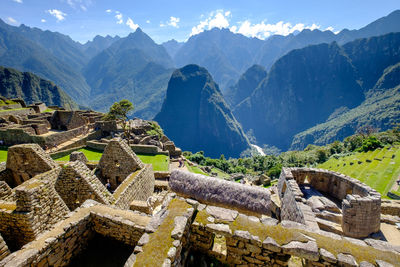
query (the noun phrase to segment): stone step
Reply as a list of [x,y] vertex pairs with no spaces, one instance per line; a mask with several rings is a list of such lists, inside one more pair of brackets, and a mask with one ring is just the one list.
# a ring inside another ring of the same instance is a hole
[[322,219],[336,223],[340,225],[341,225],[342,221],[342,214],[338,213],[336,213],[324,210],[325,211],[319,212],[315,212],[315,216]]
[[341,235],[343,235],[343,233],[341,225],[327,220],[322,219],[317,217],[316,220],[320,229],[326,231]]
[[162,180],[155,180],[155,189],[162,190],[168,190],[168,181]]

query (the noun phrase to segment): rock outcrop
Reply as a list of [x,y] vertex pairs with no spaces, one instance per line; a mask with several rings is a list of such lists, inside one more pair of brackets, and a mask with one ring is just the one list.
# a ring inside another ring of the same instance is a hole
[[167,135],[180,147],[184,150],[189,150],[194,152],[204,150],[207,156],[218,157],[222,154],[229,157],[235,157],[239,156],[241,152],[249,147],[249,142],[240,125],[236,120],[223,98],[218,86],[213,80],[211,76],[206,69],[195,65],[188,65],[175,71],[170,79],[167,91],[167,95],[160,112],[155,118],[164,130]]

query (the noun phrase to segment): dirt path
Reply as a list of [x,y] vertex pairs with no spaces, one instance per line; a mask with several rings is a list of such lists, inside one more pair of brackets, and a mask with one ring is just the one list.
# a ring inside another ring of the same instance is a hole
[[170,169],[169,167],[170,171],[171,171],[175,169],[181,169],[179,170],[189,171],[187,167],[186,166],[187,163],[184,163],[184,166],[180,168],[179,167],[179,162],[174,162],[170,161],[170,167],[169,165]]

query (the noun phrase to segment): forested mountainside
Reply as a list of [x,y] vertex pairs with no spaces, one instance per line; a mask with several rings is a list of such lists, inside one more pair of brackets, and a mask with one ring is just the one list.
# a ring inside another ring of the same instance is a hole
[[217,84],[213,80],[211,76],[206,69],[195,65],[188,65],[180,69],[174,71],[168,84],[167,94],[161,110],[156,116],[155,119],[160,125],[168,136],[180,147],[185,150],[194,151],[204,150],[207,156],[218,157],[222,154],[228,157],[238,157],[242,151],[250,147],[248,140],[243,131],[240,125],[236,120],[228,106],[225,102]]
[[0,95],[1,95],[7,98],[23,98],[27,104],[32,104],[38,102],[43,102],[47,105],[55,105],[67,108],[68,109],[77,109],[78,105],[60,88],[53,83],[28,72],[23,73],[11,68],[5,68],[0,65]]
[[[400,33],[392,33],[386,35],[364,39],[359,39],[341,46],[336,43],[315,45],[292,51],[280,59],[274,64],[266,77],[246,100],[242,101],[234,110],[235,115],[246,131],[252,129],[259,144],[268,144],[276,146],[284,150],[290,148],[293,136],[300,132],[332,118],[331,114],[338,114],[344,110],[357,108],[364,100],[373,101],[379,94],[374,92],[374,86],[383,74],[386,68],[400,61]],[[304,146],[309,142],[303,142]]]

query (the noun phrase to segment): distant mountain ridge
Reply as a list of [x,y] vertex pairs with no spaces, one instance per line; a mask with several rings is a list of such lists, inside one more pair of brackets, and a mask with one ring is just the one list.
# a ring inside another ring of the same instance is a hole
[[242,73],[251,66],[255,64],[259,64],[269,70],[276,60],[292,50],[303,48],[309,45],[324,43],[330,43],[334,41],[343,44],[359,38],[365,38],[382,35],[392,32],[400,32],[400,10],[396,10],[388,15],[373,22],[358,30],[349,30],[345,29],[336,34],[329,30],[323,31],[306,29],[296,34],[290,34],[286,36],[274,35],[263,41],[256,38],[248,38],[243,35],[234,33],[226,29],[221,29],[215,28],[191,37],[189,39],[174,56],[174,60],[177,68],[190,63],[202,65],[207,68],[221,87],[224,92],[237,81]]
[[68,109],[78,109],[78,105],[60,88],[53,83],[47,80],[45,80],[31,73],[27,72],[23,73],[11,68],[5,68],[0,65],[0,95],[1,95],[7,98],[23,98],[27,104],[32,104],[38,102],[43,102],[47,105],[55,105],[67,108]]
[[[298,148],[313,142],[309,136],[301,141],[292,141],[296,144],[301,143],[301,145],[293,145],[291,139],[298,133],[332,118],[331,114],[337,113],[339,117],[347,116],[358,107],[362,103],[375,103],[380,96],[374,93],[373,85],[379,81],[386,68],[400,62],[400,33],[392,33],[381,36],[364,39],[359,39],[341,46],[336,43],[315,45],[292,51],[278,60],[271,68],[267,76],[258,86],[248,98],[235,107],[234,114],[245,130],[253,129],[256,138],[259,144],[268,144],[276,146],[284,150],[291,148]],[[352,131],[347,131],[347,135],[353,134],[355,130],[353,126]],[[366,99],[365,95],[375,95],[375,97]],[[335,138],[332,130],[329,138]],[[335,128],[335,123],[330,125]],[[383,114],[381,109],[379,114]]]
[[161,110],[154,118],[160,125],[168,136],[180,147],[185,150],[196,152],[202,150],[207,156],[218,157],[223,154],[227,157],[238,157],[242,151],[250,147],[249,142],[242,129],[225,102],[217,84],[213,80],[211,76],[206,69],[195,65],[188,65],[180,69],[175,70],[170,79],[168,85],[167,94]]
[[139,116],[148,119],[153,118],[160,108],[166,92],[168,80],[172,72],[173,62],[163,46],[157,44],[139,28],[135,32],[114,42],[111,46],[101,52],[91,59],[83,71],[87,81],[91,88],[91,98],[90,105],[97,110],[103,111],[107,111],[109,106],[122,99],[129,99],[135,106],[135,116]]

